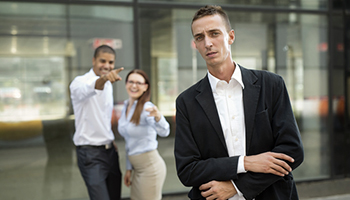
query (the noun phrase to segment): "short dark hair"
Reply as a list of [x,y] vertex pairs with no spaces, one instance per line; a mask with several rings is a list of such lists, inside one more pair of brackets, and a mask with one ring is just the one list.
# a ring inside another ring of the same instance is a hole
[[102,45],[98,47],[95,50],[94,54],[94,58],[96,58],[99,54],[100,53],[108,53],[113,54],[116,58],[116,55],[115,50],[111,47],[107,45]]
[[220,7],[222,6],[212,5],[206,5],[198,10],[193,17],[191,25],[192,25],[194,21],[201,18],[206,16],[215,15],[217,14],[221,16],[225,23],[225,24],[227,31],[230,31],[232,29],[231,26],[228,16],[225,11]]

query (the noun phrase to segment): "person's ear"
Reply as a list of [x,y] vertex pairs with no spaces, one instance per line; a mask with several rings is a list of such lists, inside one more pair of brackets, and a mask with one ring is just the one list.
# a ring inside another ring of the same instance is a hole
[[150,85],[146,84],[144,86],[144,92],[146,92],[149,86]]
[[233,29],[229,31],[229,45],[233,44],[235,39],[235,34]]
[[194,49],[198,49],[194,39],[192,39],[191,42],[191,48]]

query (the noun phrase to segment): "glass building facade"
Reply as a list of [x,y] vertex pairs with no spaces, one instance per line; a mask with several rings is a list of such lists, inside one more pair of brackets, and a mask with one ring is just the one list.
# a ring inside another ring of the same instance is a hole
[[[305,150],[305,161],[294,173],[296,181],[307,181],[350,177],[350,128],[349,123],[350,103],[350,2],[342,0],[143,0],[56,0],[26,1],[0,1],[0,186],[0,199],[87,199],[88,195],[76,163],[75,148],[72,141],[74,130],[74,119],[69,92],[69,85],[75,76],[83,74],[91,68],[94,49],[101,44],[108,44],[116,50],[116,67],[126,68],[120,75],[124,78],[131,69],[140,68],[147,72],[150,76],[152,84],[152,100],[166,117],[171,125],[171,135],[167,138],[159,138],[159,146],[160,152],[166,162],[168,174],[163,190],[164,194],[187,192],[189,189],[183,186],[176,177],[173,149],[175,129],[175,100],[178,94],[205,76],[207,72],[206,64],[194,47],[190,27],[192,16],[198,8],[206,4],[221,5],[227,12],[236,35],[232,50],[233,59],[246,68],[266,70],[279,74],[284,78],[300,130]],[[122,103],[127,97],[124,82],[114,83],[114,98],[115,108],[112,122],[119,150],[122,171],[125,171],[125,159],[124,142],[117,132],[117,121]],[[123,197],[128,197],[130,189],[123,187]]]

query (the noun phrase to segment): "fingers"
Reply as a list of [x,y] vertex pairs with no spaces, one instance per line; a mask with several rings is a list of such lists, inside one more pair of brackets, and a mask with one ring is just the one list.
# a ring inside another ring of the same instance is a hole
[[201,194],[206,200],[212,200],[213,199],[214,200],[216,196],[213,194],[212,193],[210,190],[210,189],[206,191],[202,191]]
[[278,158],[272,158],[272,159],[268,166],[267,173],[271,173],[280,176],[284,176],[290,174],[288,173],[292,171],[292,169],[285,161],[277,159]]
[[123,70],[124,68],[122,67],[111,71],[104,77],[108,78],[106,79],[112,83],[116,82],[117,81],[122,80],[122,79],[119,74],[119,72]]
[[156,106],[152,106],[154,107],[149,107],[144,110],[150,112],[150,114],[153,114],[158,112],[158,110]]
[[158,122],[160,121],[161,117],[161,115],[159,111],[156,106],[148,108],[147,108],[144,110],[149,112],[151,113],[147,116],[154,117],[156,118],[154,119]]
[[152,106],[154,107],[149,107],[144,110],[151,112],[152,111],[158,111],[157,106]]
[[[280,168],[283,169],[282,172],[286,170],[288,170],[289,173],[290,171],[291,173],[292,169],[285,161],[277,159],[274,160],[275,165],[279,166],[278,167],[276,170]],[[288,174],[287,172],[286,174]]]
[[198,188],[202,191],[205,191],[209,189],[210,189],[210,188],[212,184],[212,182],[207,182],[209,183],[203,184]]
[[109,77],[111,77],[110,82],[113,83],[122,79],[119,75],[117,71],[115,70],[112,71],[108,74],[112,75]]
[[150,108],[146,108],[145,111],[150,112],[152,112],[154,110],[153,107],[148,107]]
[[278,153],[270,152],[271,155],[276,158],[288,161],[293,163],[294,161],[295,160],[291,157],[287,155],[282,153]]
[[201,191],[201,195],[207,200],[217,200],[221,198],[217,198],[220,196],[215,192],[215,189],[211,188],[208,189],[204,191]]
[[282,167],[278,165],[273,165],[275,166],[272,166],[268,172],[269,173],[279,176],[283,176],[282,177],[286,175],[288,175],[289,171],[288,171]]
[[211,190],[210,192],[210,188],[212,187],[212,182],[207,182],[209,183],[203,184],[198,188],[201,190],[201,195],[207,199],[208,199],[210,198],[206,198],[211,196],[213,195]]
[[131,181],[131,170],[127,170],[124,176],[124,184],[128,187],[132,184]]
[[[108,80],[112,83],[116,82],[117,81],[122,80],[122,78],[121,78],[116,70],[113,70],[106,75],[107,80]],[[118,68],[117,70],[119,70]]]
[[150,112],[149,116],[158,116],[159,111],[158,110],[156,106],[152,107],[150,107],[145,109],[145,111]]
[[124,183],[128,188],[130,185],[130,179],[128,177],[124,177]]
[[270,152],[270,156],[271,154],[275,159],[273,160],[274,166],[271,167],[278,172],[281,176],[281,174],[286,175],[293,170],[292,169],[285,161],[294,162],[294,159],[291,157],[287,155],[282,153],[278,153]]
[[126,185],[128,188],[131,184],[131,180],[130,179],[126,180],[125,186]]
[[287,162],[287,161],[292,162],[294,162],[294,159],[287,155],[282,153],[266,152],[261,154],[250,156],[245,156],[244,159],[244,165],[246,170],[249,171],[261,173],[269,173],[280,176],[284,176],[288,174],[292,171],[292,169]]
[[213,199],[220,200],[225,200],[230,198],[234,196],[237,192],[231,181],[211,181],[207,183],[200,186],[199,188],[201,191],[201,195],[208,200],[215,200]]
[[125,69],[122,67],[114,70],[117,74],[121,71]]

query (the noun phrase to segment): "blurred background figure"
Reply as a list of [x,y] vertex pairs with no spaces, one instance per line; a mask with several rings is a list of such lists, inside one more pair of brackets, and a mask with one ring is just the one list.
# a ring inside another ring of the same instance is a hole
[[124,101],[124,105],[121,116],[119,120],[118,130],[126,142],[126,173],[124,177],[124,183],[127,187],[131,186],[130,196],[131,200],[158,200],[162,199],[162,189],[166,175],[166,166],[164,160],[159,154],[157,148],[158,146],[157,135],[164,137],[168,136],[170,132],[169,124],[154,104],[150,102],[150,82],[148,76],[144,71],[138,69],[130,71],[126,78],[126,89],[130,99]]
[[124,69],[122,68],[114,70],[115,58],[115,51],[110,47],[106,45],[102,45],[95,50],[94,56],[92,61],[93,67],[90,71],[83,75],[75,78],[70,85],[71,96],[75,117],[75,121],[76,131],[73,138],[74,143],[77,147],[76,150],[79,168],[88,189],[89,195],[91,200],[119,200],[121,197],[121,174],[119,166],[119,159],[117,149],[114,141],[115,137],[111,128],[111,122],[113,106],[113,96],[112,83],[121,80],[121,77],[117,74]]

